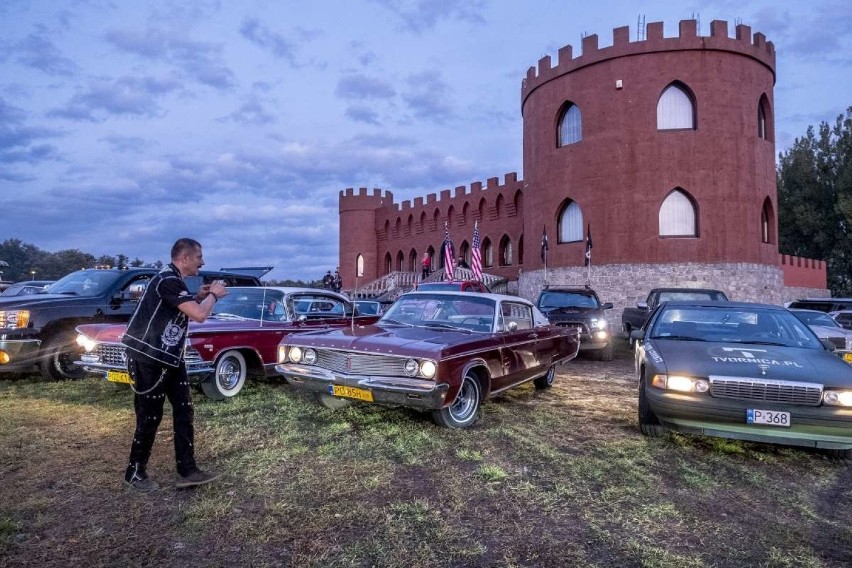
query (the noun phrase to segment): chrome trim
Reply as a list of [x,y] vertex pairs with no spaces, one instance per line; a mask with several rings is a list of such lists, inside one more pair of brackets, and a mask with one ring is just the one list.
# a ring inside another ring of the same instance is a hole
[[765,379],[749,377],[737,377],[709,375],[710,395],[717,398],[723,398],[739,400],[751,400],[763,402],[780,403],[808,406],[817,406],[821,404],[824,385],[816,383]]

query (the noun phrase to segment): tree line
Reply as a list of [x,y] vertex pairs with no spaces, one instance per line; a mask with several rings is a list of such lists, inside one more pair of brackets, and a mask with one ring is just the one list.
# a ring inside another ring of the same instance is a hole
[[839,115],[833,125],[823,121],[816,130],[809,126],[804,137],[796,139],[790,149],[779,154],[777,170],[778,215],[778,231],[779,253],[826,260],[829,288],[834,297],[852,297],[852,105],[844,115]]
[[[839,115],[833,125],[823,121],[816,129],[811,125],[802,138],[796,138],[790,149],[780,153],[777,167],[778,233],[779,252],[790,255],[826,260],[829,287],[833,296],[852,296],[852,187],[852,105],[844,115]],[[1,279],[11,281],[35,279],[55,280],[75,270],[97,266],[162,267],[162,261],[149,263],[137,258],[131,260],[124,254],[97,257],[75,249],[50,253],[16,239],[8,239],[0,244],[0,259],[9,266],[0,265]],[[309,282],[291,280],[267,282],[271,285],[322,287],[322,280]]]

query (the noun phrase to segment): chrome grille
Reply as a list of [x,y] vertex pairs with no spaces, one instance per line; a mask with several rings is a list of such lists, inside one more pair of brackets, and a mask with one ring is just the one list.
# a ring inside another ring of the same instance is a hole
[[119,343],[101,343],[97,345],[96,352],[99,357],[102,364],[118,367],[126,367],[126,363],[125,346]]
[[817,406],[821,403],[823,388],[822,384],[737,377],[728,377],[710,376],[711,395],[718,398],[725,398],[741,400],[747,400],[808,406]]
[[408,358],[389,356],[363,354],[322,349],[318,349],[316,365],[340,373],[356,375],[399,376],[404,374],[404,364]]
[[588,335],[590,334],[590,330],[584,322],[576,321],[559,321],[554,323],[555,325],[563,327],[573,328],[578,330],[581,334]]

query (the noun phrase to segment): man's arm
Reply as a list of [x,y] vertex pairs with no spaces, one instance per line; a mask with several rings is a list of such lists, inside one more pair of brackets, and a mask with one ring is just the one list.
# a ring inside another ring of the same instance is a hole
[[190,320],[200,323],[205,321],[209,316],[212,311],[214,306],[218,299],[224,297],[228,292],[224,284],[219,281],[214,281],[206,291],[205,297],[201,300],[187,301],[180,303],[178,307]]

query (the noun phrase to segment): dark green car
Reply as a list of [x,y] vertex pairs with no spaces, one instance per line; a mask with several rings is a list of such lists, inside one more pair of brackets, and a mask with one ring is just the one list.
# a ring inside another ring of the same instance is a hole
[[852,457],[852,367],[835,356],[832,343],[821,341],[814,332],[787,310],[778,306],[737,302],[667,302],[654,312],[644,330],[632,331],[631,338],[637,341],[635,367],[639,385],[639,426],[644,435],[660,436],[669,429],[689,433],[760,442],[822,448],[839,457]]

